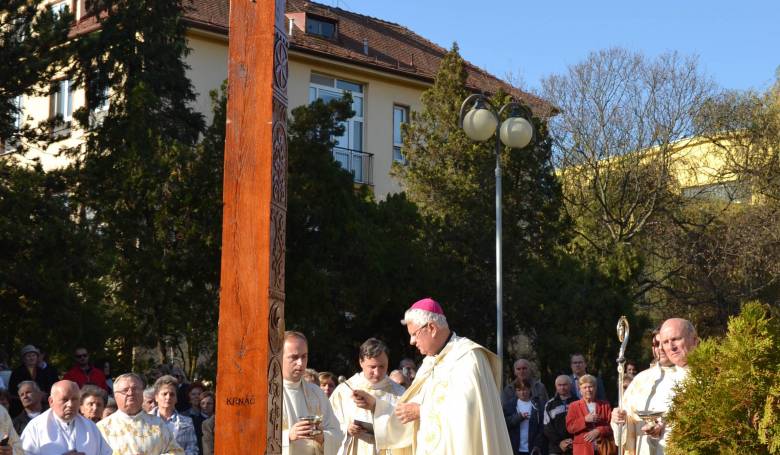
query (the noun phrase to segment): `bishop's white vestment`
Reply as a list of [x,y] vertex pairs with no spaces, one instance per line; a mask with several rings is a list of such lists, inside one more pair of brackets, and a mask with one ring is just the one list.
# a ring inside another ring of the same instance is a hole
[[[657,365],[637,374],[624,393],[623,406],[627,414],[626,423],[623,427],[622,436],[626,455],[663,455],[671,429],[667,426],[661,439],[649,437],[640,430],[646,424],[637,415],[638,411],[668,412],[675,394],[673,389],[686,378],[688,371],[686,367],[663,367]],[[616,444],[618,444],[618,425],[611,424]]]
[[117,411],[97,423],[97,427],[113,450],[113,455],[184,455],[184,451],[176,442],[173,434],[159,417],[148,414],[141,410],[137,414],[130,416],[121,411]]
[[[335,416],[329,401],[322,390],[318,386],[303,380],[295,382],[283,380],[283,392],[282,455],[335,455],[343,437],[338,421]],[[289,430],[291,426],[298,422],[299,418],[306,416],[321,416],[322,420],[320,426],[323,432],[324,440],[323,446],[311,439],[301,439],[293,441],[289,441]]]
[[402,386],[389,379],[387,376],[376,384],[370,383],[360,372],[346,380],[351,389],[344,384],[337,386],[330,398],[334,413],[339,421],[345,437],[339,449],[338,455],[387,455],[391,452],[384,447],[376,446],[374,435],[365,432],[356,437],[350,436],[347,432],[349,425],[356,420],[373,424],[373,415],[371,411],[359,408],[355,405],[352,395],[352,390],[362,390],[372,395],[377,401],[382,400],[394,407],[405,390]]
[[56,416],[53,410],[49,409],[31,420],[24,429],[21,437],[23,449],[26,455],[61,455],[72,450],[90,455],[111,455],[113,451],[101,434],[94,422],[80,415],[76,415],[70,422],[66,422]]
[[503,455],[512,453],[508,432],[499,398],[501,379],[497,357],[490,351],[468,339],[453,334],[439,354],[425,358],[413,382],[398,402],[414,402],[420,404],[420,419],[403,425],[394,414],[394,407],[382,400],[378,400],[374,416],[374,427],[377,446],[395,449],[410,448],[416,455],[463,455],[468,454]]

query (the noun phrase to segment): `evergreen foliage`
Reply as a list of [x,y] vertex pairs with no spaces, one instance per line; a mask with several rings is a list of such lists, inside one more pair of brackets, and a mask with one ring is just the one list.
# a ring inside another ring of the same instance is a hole
[[34,128],[22,120],[22,110],[16,99],[22,96],[43,95],[50,93],[49,81],[67,66],[74,51],[75,41],[68,41],[68,34],[74,16],[68,10],[58,14],[43,6],[43,0],[4,0],[0,5],[0,16],[2,23],[0,30],[0,61],[5,69],[0,72],[0,142],[21,152],[26,145],[22,138],[29,140],[44,140],[43,135],[48,131]]
[[421,222],[415,206],[409,203],[403,195],[395,195],[378,204],[373,201],[365,186],[355,186],[352,175],[333,160],[334,137],[343,132],[343,121],[351,116],[351,100],[347,98],[326,103],[321,100],[294,109],[289,127],[288,156],[289,162],[285,318],[287,328],[304,331],[309,339],[310,366],[350,372],[355,366],[357,349],[362,341],[372,336],[388,340],[397,358],[408,346],[403,327],[395,322],[408,304],[420,291],[418,284],[426,279],[426,260],[422,251],[418,228]]
[[[568,354],[581,351],[588,357],[593,370],[602,369],[609,380],[613,369],[617,340],[613,334],[615,321],[623,314],[628,315],[639,332],[646,322],[634,320],[629,282],[632,275],[611,262],[600,263],[572,256],[566,249],[571,238],[571,226],[562,209],[561,189],[551,163],[552,145],[544,119],[533,118],[535,136],[531,144],[522,150],[503,148],[501,152],[503,179],[504,313],[508,341],[516,334],[525,334],[532,343],[544,379],[550,384],[557,373],[568,370]],[[493,349],[495,345],[495,172],[494,141],[473,143],[458,126],[459,106],[468,95],[464,63],[455,46],[443,59],[433,87],[422,95],[422,111],[412,113],[410,124],[404,126],[404,154],[408,163],[393,170],[402,180],[411,200],[417,204],[426,221],[422,233],[439,274],[432,275],[433,295],[445,303],[448,318],[459,334],[468,336]],[[491,101],[498,107],[510,99],[504,93],[496,93]],[[511,358],[507,357],[504,364],[509,366]]]
[[[102,316],[103,287],[99,281],[100,270],[105,264],[100,263],[91,240],[91,234],[82,223],[76,222],[69,204],[67,181],[57,172],[44,173],[40,166],[33,167],[21,166],[6,158],[0,160],[0,280],[0,311],[4,326],[0,333],[0,346],[20,346],[31,343],[46,345],[57,360],[62,358],[55,354],[67,355],[64,359],[70,360],[70,352],[62,352],[59,348],[65,339],[69,343],[81,343],[99,350],[108,331],[108,323]],[[65,333],[60,327],[68,327]]]
[[[219,237],[219,227],[204,217],[220,210],[221,193],[212,186],[221,184],[221,177],[210,176],[201,182],[193,179],[205,163],[210,165],[222,158],[198,156],[218,151],[194,145],[204,129],[202,116],[193,110],[194,90],[185,72],[186,41],[181,1],[151,2],[140,0],[107,0],[92,2],[99,29],[83,38],[78,50],[78,67],[73,80],[87,88],[87,104],[73,115],[86,130],[84,147],[69,151],[75,160],[70,170],[73,179],[74,197],[92,213],[91,221],[104,254],[109,258],[111,265],[105,276],[111,290],[109,317],[118,328],[115,345],[120,346],[123,361],[128,361],[132,346],[164,347],[179,340],[187,325],[181,318],[200,318],[204,310],[216,304],[218,257],[211,251],[198,251],[200,240],[193,237],[193,231],[210,238]],[[109,103],[107,113],[96,115],[95,108],[106,101],[107,95]],[[160,349],[165,358],[169,349]],[[202,267],[214,269],[202,273]]]
[[730,319],[725,337],[704,340],[688,359],[690,374],[675,397],[667,419],[673,428],[667,453],[671,455],[748,454],[776,454],[780,453],[780,353],[780,320],[777,308],[756,302],[744,304],[739,315]]

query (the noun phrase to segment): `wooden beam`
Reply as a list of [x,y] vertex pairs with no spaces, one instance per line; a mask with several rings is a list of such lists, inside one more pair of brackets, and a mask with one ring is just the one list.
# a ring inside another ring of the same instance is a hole
[[284,31],[285,0],[232,0],[230,6],[227,121],[225,153],[223,225],[215,441],[215,455],[233,455],[239,453],[281,454],[282,393],[281,374],[281,353],[283,332],[285,241],[287,190],[287,144],[286,139],[287,95],[287,37]]

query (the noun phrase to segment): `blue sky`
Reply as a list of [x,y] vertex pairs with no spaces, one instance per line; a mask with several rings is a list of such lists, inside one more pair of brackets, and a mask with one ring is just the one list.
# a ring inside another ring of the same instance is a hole
[[642,52],[651,57],[671,49],[687,55],[698,54],[701,67],[723,88],[765,90],[775,81],[775,69],[780,65],[780,1],[664,0],[641,1],[563,0],[536,1],[514,0],[319,0],[324,3],[401,24],[447,49],[457,40],[464,58],[502,78],[509,72],[521,75],[527,88],[536,88],[543,77],[564,72],[567,66],[585,59],[589,52],[616,46]]

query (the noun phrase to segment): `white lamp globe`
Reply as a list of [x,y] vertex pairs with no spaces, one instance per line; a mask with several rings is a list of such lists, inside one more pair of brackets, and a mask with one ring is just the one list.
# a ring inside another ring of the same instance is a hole
[[478,109],[472,109],[465,114],[463,121],[463,128],[467,136],[474,141],[484,141],[491,137],[495,131],[498,123],[494,114],[489,109],[480,108]]
[[500,140],[507,146],[514,148],[525,148],[530,142],[533,135],[533,127],[527,120],[521,117],[510,117],[501,124],[500,131]]

